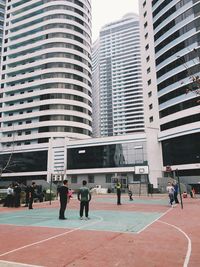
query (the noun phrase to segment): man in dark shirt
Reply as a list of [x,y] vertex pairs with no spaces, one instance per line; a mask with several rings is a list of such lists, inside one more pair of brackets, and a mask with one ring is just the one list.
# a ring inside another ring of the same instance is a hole
[[68,198],[68,180],[64,180],[63,183],[63,185],[58,189],[58,193],[60,198],[60,206],[59,215],[59,219],[64,220],[66,219],[64,214],[66,209]]
[[117,195],[117,205],[121,205],[121,184],[118,180],[116,185]]
[[35,189],[36,185],[35,182],[32,182],[32,184],[29,189],[29,209],[33,209],[33,207],[32,206],[35,194]]
[[20,183],[16,183],[14,187],[14,206],[16,207],[20,207],[20,200],[21,188],[19,184]]
[[86,185],[87,185],[87,181],[85,180],[83,180],[82,185],[83,185],[80,189],[78,193],[78,199],[80,202],[80,218],[82,221],[84,209],[85,209],[85,215],[86,219],[89,219],[88,215],[89,211],[89,203],[91,199],[91,194],[89,190]]

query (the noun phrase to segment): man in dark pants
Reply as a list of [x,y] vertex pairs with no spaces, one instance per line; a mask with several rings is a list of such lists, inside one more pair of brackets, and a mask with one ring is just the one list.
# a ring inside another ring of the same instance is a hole
[[88,217],[89,209],[89,203],[91,199],[91,194],[89,190],[86,185],[87,185],[87,181],[85,180],[83,180],[82,185],[83,185],[80,189],[78,193],[78,199],[80,202],[80,218],[82,221],[83,217],[83,213],[85,209],[85,216],[86,220],[90,218]]
[[175,182],[172,184],[174,188],[174,200],[176,204],[179,204],[178,196],[178,192],[179,188],[178,189],[178,184],[179,183]]
[[59,218],[60,220],[64,220],[66,219],[64,214],[66,209],[68,198],[68,180],[64,180],[63,183],[63,185],[58,189],[58,193],[60,198],[60,203]]
[[20,183],[16,183],[14,187],[14,206],[16,207],[20,207],[20,200],[21,188],[19,184]]
[[25,187],[25,206],[23,207],[28,207],[29,201],[29,193],[30,189],[28,185]]
[[36,185],[35,182],[32,182],[32,184],[29,189],[29,209],[33,209],[33,207],[32,206],[35,194],[35,189]]
[[118,180],[116,185],[117,195],[117,205],[121,205],[121,184]]

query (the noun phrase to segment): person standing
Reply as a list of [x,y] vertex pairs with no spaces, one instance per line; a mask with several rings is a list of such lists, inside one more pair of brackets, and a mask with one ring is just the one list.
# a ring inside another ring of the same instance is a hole
[[65,216],[65,211],[67,206],[68,198],[68,180],[64,180],[63,183],[63,185],[59,187],[58,192],[60,200],[60,204],[59,217],[60,220],[64,220],[66,219]]
[[20,200],[21,188],[19,184],[20,183],[16,183],[14,187],[14,206],[16,207],[20,207]]
[[87,181],[85,180],[82,181],[82,186],[79,191],[78,194],[78,199],[80,202],[80,217],[81,221],[83,218],[83,214],[85,210],[85,218],[88,219],[89,219],[88,214],[89,216],[89,203],[91,199],[91,194],[87,186]]
[[131,201],[133,201],[133,194],[131,190],[129,188],[128,193],[130,202]]
[[121,205],[121,184],[118,180],[116,185],[117,195],[117,205]]
[[7,189],[7,195],[5,205],[7,207],[12,207],[13,205],[13,200],[14,198],[13,193],[13,189],[12,184],[10,184]]
[[168,182],[168,184],[166,188],[166,189],[168,193],[170,203],[171,207],[175,207],[173,206],[174,196],[174,188],[171,183],[172,182]]
[[28,207],[29,203],[29,193],[30,189],[28,185],[25,187],[25,203],[24,207]]
[[32,182],[32,184],[29,188],[29,207],[28,205],[29,209],[33,209],[33,207],[32,206],[35,194],[35,190],[36,184],[35,182]]
[[174,182],[173,184],[174,190],[174,200],[176,204],[179,204],[178,195],[178,183]]

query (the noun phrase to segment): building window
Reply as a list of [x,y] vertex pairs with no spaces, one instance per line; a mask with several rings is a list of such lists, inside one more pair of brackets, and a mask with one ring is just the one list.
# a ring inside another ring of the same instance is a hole
[[150,57],[149,55],[146,59],[146,62],[149,62],[150,58]]
[[153,108],[153,104],[150,104],[149,106],[149,110],[151,110]]
[[106,178],[105,176],[106,181],[104,182],[108,183],[111,183],[112,181],[112,174],[106,174]]
[[145,47],[146,52],[149,48],[149,44],[148,43]]
[[77,182],[77,176],[76,175],[72,175],[71,179],[71,183],[76,184]]
[[149,122],[153,122],[153,117],[152,115],[149,119]]
[[146,23],[145,21],[144,28],[146,28],[148,24],[147,21]]
[[147,83],[148,83],[149,86],[151,83],[151,79],[149,79]]
[[146,0],[143,2],[143,9],[146,5]]
[[147,69],[147,74],[149,74],[151,70],[150,67]]
[[30,144],[30,141],[24,141],[26,142],[23,144],[28,145]]
[[152,95],[152,91],[148,92],[148,97],[151,97]]
[[145,34],[145,39],[147,39],[148,35],[148,33]]
[[88,183],[95,183],[94,175],[88,175]]

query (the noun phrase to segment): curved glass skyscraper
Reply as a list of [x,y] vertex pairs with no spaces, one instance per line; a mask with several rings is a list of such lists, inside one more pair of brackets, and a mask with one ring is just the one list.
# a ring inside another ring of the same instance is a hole
[[1,142],[3,147],[11,146],[14,142],[17,146],[43,143],[48,142],[49,138],[53,138],[66,137],[74,139],[79,139],[88,138],[91,134],[92,130],[91,125],[92,104],[91,93],[91,6],[89,0],[67,0],[63,1],[49,0],[12,0],[7,2],[4,35],[1,79],[2,77],[1,90],[3,94],[1,113],[2,111],[1,123],[2,135]]

